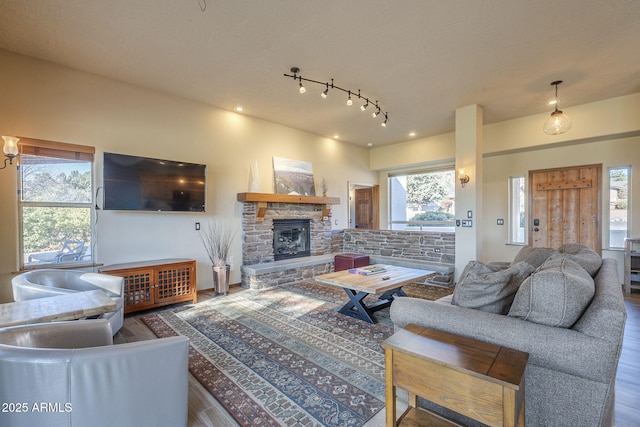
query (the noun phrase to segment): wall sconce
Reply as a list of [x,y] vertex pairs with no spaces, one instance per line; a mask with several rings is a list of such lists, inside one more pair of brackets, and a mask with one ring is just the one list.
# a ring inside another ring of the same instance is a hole
[[470,178],[467,174],[466,176],[464,169],[460,169],[459,172],[458,177],[460,181],[462,187],[464,188],[467,183],[469,182]]
[[0,167],[1,170],[7,167],[7,159],[12,166],[13,159],[18,156],[18,148],[17,144],[20,139],[15,137],[9,136],[1,136],[4,140],[4,144],[3,151],[5,156],[4,165],[3,167]]

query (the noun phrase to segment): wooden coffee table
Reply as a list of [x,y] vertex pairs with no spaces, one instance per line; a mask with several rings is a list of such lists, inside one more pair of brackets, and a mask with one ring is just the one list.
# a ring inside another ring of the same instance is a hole
[[58,321],[74,320],[98,315],[117,310],[116,303],[101,290],[84,291],[55,296],[15,302],[0,305],[0,327],[5,327],[28,324]]
[[[351,273],[347,270],[335,272],[314,277],[319,282],[343,288],[350,300],[338,312],[371,323],[376,323],[372,313],[390,306],[395,296],[407,296],[402,290],[402,286],[428,278],[435,275],[435,271],[415,269],[379,264],[374,266],[385,268],[384,272],[365,276],[358,274]],[[377,303],[366,305],[363,301],[368,294],[380,295]]]
[[[490,426],[524,426],[525,398],[524,385],[528,353],[426,327],[410,324],[397,332],[383,343],[386,361],[386,404],[387,426],[458,426],[460,425],[417,406],[417,396]],[[396,387],[409,391],[409,407],[400,419],[396,420]]]

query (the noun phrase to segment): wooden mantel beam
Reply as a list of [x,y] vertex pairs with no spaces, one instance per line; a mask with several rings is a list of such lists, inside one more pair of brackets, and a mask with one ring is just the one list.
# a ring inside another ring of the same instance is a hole
[[237,193],[237,200],[244,203],[251,202],[257,203],[256,216],[256,221],[260,222],[264,221],[264,216],[267,209],[267,203],[279,203],[308,204],[323,205],[323,220],[329,219],[331,205],[340,203],[340,197],[334,197],[310,196],[277,194],[247,192],[247,193]]

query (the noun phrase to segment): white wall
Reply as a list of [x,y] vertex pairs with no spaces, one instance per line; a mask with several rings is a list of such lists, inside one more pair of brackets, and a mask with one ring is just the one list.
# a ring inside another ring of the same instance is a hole
[[[328,181],[328,196],[341,197],[341,204],[332,207],[332,226],[337,229],[347,228],[347,181],[377,183],[377,174],[368,170],[369,150],[225,110],[133,86],[0,50],[0,93],[4,94],[0,108],[0,135],[12,135],[92,146],[96,147],[96,187],[101,186],[102,156],[104,151],[207,164],[207,214],[177,213],[155,213],[98,211],[96,261],[104,264],[177,257],[195,258],[198,262],[198,289],[212,287],[211,269],[194,227],[196,221],[204,223],[213,216],[228,218],[240,229],[241,207],[235,195],[248,190],[250,164],[257,160],[263,192],[273,192],[272,157],[276,156],[312,162],[317,188],[323,177]],[[18,267],[17,175],[14,169],[0,171],[0,238],[2,243],[0,255],[0,302],[10,299],[10,276]],[[239,235],[233,249],[234,265],[231,282],[240,282],[241,240]]]
[[[503,261],[512,259],[521,247],[508,245],[508,224],[497,226],[497,218],[508,219],[508,180],[509,176],[526,175],[530,170],[577,165],[603,163],[603,174],[608,167],[628,165],[632,166],[632,217],[630,223],[632,237],[640,235],[640,148],[640,93],[577,106],[567,106],[562,109],[572,118],[573,128],[563,135],[550,136],[543,134],[542,127],[549,114],[545,113],[482,126],[482,151],[482,212],[473,215],[482,222],[480,261]],[[381,194],[381,226],[385,227],[388,222],[387,211],[387,180],[389,171],[415,170],[420,167],[442,164],[450,164],[453,157],[457,164],[461,153],[456,153],[454,133],[436,136],[372,149],[370,161],[371,168],[379,171]],[[621,279],[623,257],[620,251],[602,251],[604,256],[618,259]],[[474,197],[464,190],[456,193],[456,207],[463,206],[463,197]],[[456,259],[456,265],[465,264],[470,260]],[[608,194],[608,189],[603,188],[603,195]],[[464,216],[462,212],[457,212],[456,217]]]

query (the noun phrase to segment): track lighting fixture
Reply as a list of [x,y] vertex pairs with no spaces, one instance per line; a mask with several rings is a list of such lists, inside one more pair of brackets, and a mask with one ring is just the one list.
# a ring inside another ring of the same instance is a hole
[[571,121],[569,117],[560,110],[558,108],[558,85],[562,83],[562,79],[551,83],[552,86],[555,86],[555,110],[551,113],[551,117],[546,121],[543,127],[543,131],[547,134],[551,135],[555,135],[563,133],[568,131],[571,127]]
[[[292,74],[284,74],[285,77],[290,77],[299,82],[299,91],[301,94],[306,93],[306,89],[302,83],[304,81],[319,84],[325,86],[325,90],[321,92],[321,97],[325,99],[328,97],[328,92],[329,88],[341,91],[347,94],[348,96],[346,103],[349,107],[353,105],[353,100],[352,96],[365,101],[365,103],[360,106],[360,111],[365,111],[369,105],[374,103],[370,99],[362,95],[360,90],[357,91],[357,94],[353,91],[334,85],[333,79],[331,79],[331,83],[327,82],[323,82],[311,79],[305,78],[299,75],[300,69],[297,67],[292,67],[290,70]],[[372,113],[372,117],[375,118],[380,114],[384,114],[385,119],[381,126],[386,128],[388,121],[388,112],[382,112],[382,111],[376,99],[374,106],[375,109]]]

